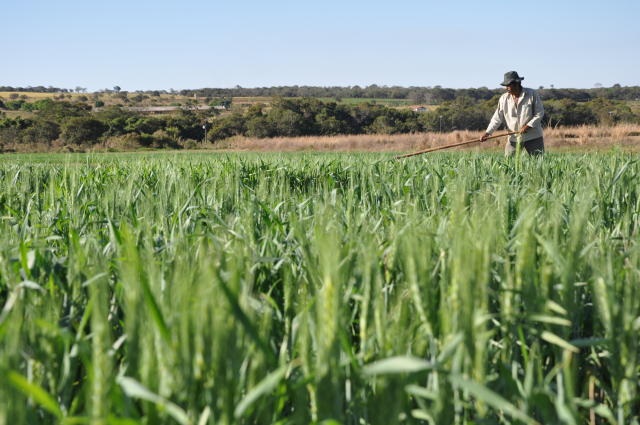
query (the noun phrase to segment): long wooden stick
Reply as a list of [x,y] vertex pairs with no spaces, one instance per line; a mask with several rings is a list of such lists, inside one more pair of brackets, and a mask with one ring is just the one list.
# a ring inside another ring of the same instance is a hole
[[[446,149],[459,146],[480,142],[481,138],[471,140],[457,143],[443,146],[435,147],[407,154],[401,155],[395,157],[396,159],[400,159],[418,155],[430,152]],[[509,132],[487,137],[485,140],[516,134],[518,132]]]

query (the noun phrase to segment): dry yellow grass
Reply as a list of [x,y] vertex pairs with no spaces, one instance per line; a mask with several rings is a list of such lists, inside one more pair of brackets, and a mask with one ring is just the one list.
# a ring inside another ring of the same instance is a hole
[[[410,152],[467,141],[479,138],[484,132],[470,131],[456,131],[449,133],[424,133],[393,135],[348,135],[320,137],[320,136],[261,139],[244,137],[236,137],[220,143],[217,148],[242,151],[280,151],[284,152],[307,151],[338,152]],[[636,152],[640,152],[640,125],[626,124],[611,127],[584,126],[580,127],[545,129],[545,145],[549,151],[574,151],[608,150],[615,147]],[[485,142],[454,148],[458,150],[472,150],[501,151],[507,138],[498,138]]]
[[615,126],[585,126],[550,129],[545,132],[545,142],[549,147],[561,150],[596,150],[609,149],[615,147],[636,152],[640,152],[640,125],[634,124],[623,124]]
[[0,91],[0,98],[7,100],[12,97],[18,96],[18,98],[23,99],[27,101],[32,101],[47,98],[52,98],[59,95],[56,93],[52,93],[30,92],[16,92]]

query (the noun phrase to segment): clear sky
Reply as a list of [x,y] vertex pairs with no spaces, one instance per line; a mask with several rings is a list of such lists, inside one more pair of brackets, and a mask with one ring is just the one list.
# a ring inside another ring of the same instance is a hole
[[144,90],[285,86],[290,85],[329,86],[439,86],[451,88],[499,87],[504,71],[515,70],[525,77],[525,87],[588,88],[618,84],[625,86],[640,85],[640,0],[551,0],[529,1],[459,0],[323,0],[319,1],[253,0],[173,0],[3,0],[1,9],[3,38],[0,57],[0,86],[50,86],[73,89],[80,86],[91,92],[118,86],[127,91]]

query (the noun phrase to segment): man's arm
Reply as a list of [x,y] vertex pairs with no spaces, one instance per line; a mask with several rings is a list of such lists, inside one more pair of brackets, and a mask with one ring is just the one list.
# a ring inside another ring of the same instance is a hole
[[501,106],[501,102],[499,102],[498,106],[495,111],[486,130],[484,135],[481,138],[482,143],[494,132],[498,129],[504,124],[504,112]]

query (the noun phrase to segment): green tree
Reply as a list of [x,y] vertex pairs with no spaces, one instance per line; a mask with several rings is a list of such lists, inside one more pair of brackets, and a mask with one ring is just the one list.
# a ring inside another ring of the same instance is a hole
[[94,114],[95,118],[101,120],[106,125],[108,129],[105,134],[105,136],[119,136],[127,133],[127,124],[131,118],[135,117],[135,114],[126,110],[120,106],[109,106]]
[[325,104],[320,112],[315,117],[318,134],[323,135],[327,135],[350,134],[355,132],[353,119],[348,108],[344,105],[339,105],[333,101]]
[[44,143],[49,145],[59,137],[61,133],[60,126],[56,123],[41,119],[36,119],[29,128],[26,129],[23,133],[23,141],[30,144],[39,143]]
[[640,118],[636,115],[635,115],[627,102],[602,98],[598,98],[591,102],[590,103],[590,107],[597,119],[599,124],[604,125],[614,125],[622,122],[631,123],[636,123],[640,122]]
[[94,118],[86,117],[72,117],[63,124],[61,136],[68,143],[80,145],[85,144],[93,145],[99,142],[100,138],[107,132],[108,128],[103,122]]
[[169,127],[175,127],[179,129],[179,138],[195,140],[202,140],[204,135],[204,131],[201,124],[207,120],[201,114],[196,114],[193,110],[185,109],[181,109],[179,114],[172,116],[167,120],[166,125]]
[[595,125],[599,119],[587,103],[578,102],[568,99],[563,99],[558,101],[549,101],[545,102],[545,122],[554,126],[558,125],[567,126],[590,125]]
[[136,115],[126,118],[125,132],[134,132],[140,134],[152,134],[157,131],[163,129],[165,126],[165,121],[159,118],[155,117],[147,117]]
[[262,138],[266,138],[271,137],[275,134],[271,121],[264,116],[254,116],[246,121],[246,135],[250,137]]
[[208,139],[213,142],[226,139],[227,138],[238,135],[244,135],[246,131],[246,122],[244,117],[239,113],[234,113],[214,121],[211,128],[208,133]]
[[17,111],[21,109],[26,102],[27,101],[20,99],[16,99],[18,100],[12,100],[5,102],[5,108],[9,110],[13,110]]
[[91,112],[91,108],[89,105],[82,103],[73,103],[66,101],[56,101],[49,99],[44,99],[34,102],[37,104],[38,116],[43,119],[58,123],[62,123],[68,119],[75,117],[88,117]]
[[231,107],[232,103],[232,98],[230,97],[214,97],[216,98],[211,98],[208,103],[209,106],[216,108],[216,107],[224,109],[228,109]]
[[351,109],[350,113],[353,124],[354,133],[359,134],[364,133],[367,128],[374,122],[377,117],[384,114],[385,107],[368,102],[357,105]]
[[438,131],[447,132],[455,130],[482,130],[487,126],[497,104],[497,98],[477,104],[472,98],[466,97],[459,97],[455,101],[449,102],[445,102],[435,109],[420,115],[418,120],[424,130],[431,131]]
[[397,132],[394,121],[388,116],[382,115],[376,117],[371,125],[367,127],[367,132],[374,134],[393,134]]
[[11,144],[15,144],[20,138],[22,133],[20,129],[15,127],[0,127],[0,151],[4,150],[3,146],[7,146]]
[[272,108],[268,115],[274,126],[274,128],[278,135],[287,136],[312,135],[317,134],[316,123],[315,117],[324,107],[324,103],[318,99],[309,98],[295,99],[279,98],[274,100]]
[[301,114],[289,109],[273,109],[268,115],[268,120],[274,131],[274,136],[279,136],[288,137],[299,136],[303,134],[304,120]]

